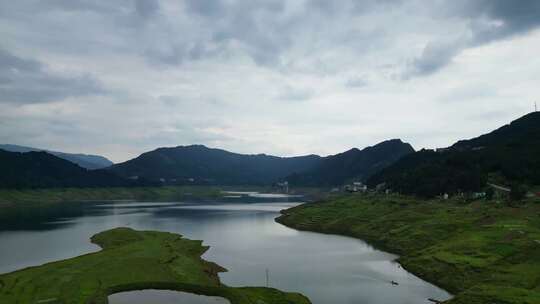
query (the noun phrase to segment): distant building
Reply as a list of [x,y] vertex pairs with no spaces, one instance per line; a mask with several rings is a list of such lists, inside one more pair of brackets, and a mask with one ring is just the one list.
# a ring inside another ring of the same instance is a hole
[[344,190],[348,192],[366,192],[367,190],[367,186],[362,184],[363,183],[353,183],[352,185],[350,184],[344,186]]
[[388,185],[384,182],[382,183],[381,183],[377,185],[376,185],[375,189],[377,192],[381,192],[385,190],[386,190],[387,186]]
[[477,199],[486,197],[486,193],[484,192],[476,192],[472,194],[472,198],[475,199]]
[[285,182],[278,182],[277,185],[281,190],[282,191],[285,193],[289,193],[289,185],[288,181],[283,181]]

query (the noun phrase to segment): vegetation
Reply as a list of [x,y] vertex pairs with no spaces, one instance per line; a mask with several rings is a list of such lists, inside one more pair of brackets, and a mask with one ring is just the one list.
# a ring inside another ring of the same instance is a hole
[[490,201],[480,200],[470,203],[459,200],[438,200],[420,201],[411,197],[397,196],[366,196],[351,195],[333,198],[319,203],[306,204],[286,210],[276,221],[297,229],[353,236],[367,241],[385,250],[400,254],[399,262],[408,270],[456,295],[448,304],[478,304],[482,303],[527,304],[540,303],[540,198],[531,198],[511,207],[495,200]]
[[321,157],[314,155],[295,157],[279,157],[262,154],[248,155],[233,153],[224,150],[207,148],[201,145],[193,145],[189,146],[180,146],[172,148],[161,148],[145,153],[134,159],[112,166],[109,170],[123,177],[131,177],[136,176],[145,178],[152,181],[160,181],[169,184],[230,185],[261,185],[270,184],[294,172],[302,172],[312,167],[319,162]]
[[313,186],[331,186],[342,185],[347,182],[354,179],[363,181],[375,173],[395,162],[403,156],[415,152],[410,144],[404,143],[398,139],[383,142],[371,147],[360,150],[355,148],[345,152],[323,158],[320,163],[313,168],[303,173],[296,173],[286,178],[292,185]]
[[0,149],[11,152],[19,152],[23,153],[30,152],[34,151],[35,152],[43,151],[69,161],[78,165],[83,168],[90,169],[99,169],[111,166],[113,162],[102,156],[97,155],[79,154],[68,153],[52,151],[41,149],[23,146],[6,144],[0,144]]
[[526,188],[522,185],[516,183],[511,186],[509,196],[511,200],[516,201],[520,201],[526,197],[527,192]]
[[165,289],[182,291],[211,296],[220,296],[228,299],[233,304],[250,304],[254,303],[305,304],[310,303],[306,297],[295,293],[285,293],[275,289],[258,287],[231,288],[221,284],[217,274],[225,270],[217,264],[203,260],[201,256],[208,248],[199,241],[189,240],[172,233],[148,231],[137,231],[127,228],[118,228],[93,235],[92,242],[102,247],[102,251],[5,274],[0,276],[0,303],[35,303],[66,304],[70,303],[91,304],[106,304],[108,295],[116,292],[143,289]]
[[23,153],[0,150],[0,189],[17,189],[40,188],[69,187],[113,187],[124,186],[147,185],[144,181],[134,181],[122,178],[105,170],[87,170],[71,162],[53,155],[46,152],[31,152]]
[[384,182],[395,191],[406,194],[412,194],[427,197],[432,197],[444,193],[451,193],[475,191],[480,191],[491,176],[500,176],[504,180],[516,183],[536,185],[540,183],[540,130],[540,112],[534,112],[488,134],[469,140],[460,141],[446,150],[438,151],[424,150],[408,155],[369,179],[367,183],[371,186]]
[[0,206],[24,204],[46,204],[59,202],[99,200],[132,200],[145,201],[149,200],[158,201],[174,201],[192,198],[209,198],[221,196],[221,188],[208,186],[165,186],[163,187],[116,187],[94,188],[60,188],[38,189],[0,189]]

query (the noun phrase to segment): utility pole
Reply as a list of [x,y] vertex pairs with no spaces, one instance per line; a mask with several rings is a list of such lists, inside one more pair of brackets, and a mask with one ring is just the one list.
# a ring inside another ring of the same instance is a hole
[[266,286],[268,289],[269,285],[269,270],[270,269],[266,268]]
[[535,112],[539,111],[537,109],[537,104],[536,100],[534,104],[535,108]]

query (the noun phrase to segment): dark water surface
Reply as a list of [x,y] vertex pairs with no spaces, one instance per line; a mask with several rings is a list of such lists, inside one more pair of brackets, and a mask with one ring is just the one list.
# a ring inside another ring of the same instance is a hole
[[[156,230],[179,233],[191,239],[201,239],[212,248],[203,257],[230,270],[220,275],[223,283],[233,286],[266,286],[266,270],[268,269],[270,286],[284,290],[302,292],[316,304],[343,304],[348,303],[379,304],[396,303],[409,304],[430,303],[427,298],[448,299],[449,294],[403,270],[394,260],[397,256],[373,249],[364,242],[352,238],[297,231],[274,222],[274,218],[279,215],[279,210],[297,205],[301,198],[272,196],[252,194],[240,196],[236,195],[214,201],[198,202],[145,203],[137,202],[93,202],[62,204],[51,207],[27,210],[0,223],[0,273],[9,272],[14,270],[99,250],[98,246],[91,244],[88,239],[94,234],[114,227],[127,226],[135,229]],[[392,285],[390,281],[397,281],[399,285]],[[200,303],[185,301],[181,303]]]

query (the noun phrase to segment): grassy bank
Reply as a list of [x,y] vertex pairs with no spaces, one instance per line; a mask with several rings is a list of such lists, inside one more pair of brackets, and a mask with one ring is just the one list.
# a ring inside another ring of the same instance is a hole
[[258,287],[233,288],[220,284],[217,274],[225,270],[218,265],[201,259],[201,255],[208,249],[200,241],[188,240],[176,234],[150,231],[137,231],[126,228],[117,228],[94,235],[91,241],[102,247],[102,251],[5,274],[0,276],[0,303],[42,303],[57,304],[61,303],[100,304],[107,303],[107,296],[116,292],[141,289],[166,289],[183,291],[212,296],[219,296],[229,299],[232,304],[270,303],[283,304],[306,304],[310,301],[298,293],[285,293],[275,289]]
[[468,204],[455,201],[419,201],[411,198],[394,196],[361,196],[351,195],[331,199],[323,202],[302,205],[285,211],[276,221],[297,229],[346,235],[362,239],[384,250],[400,254],[399,262],[407,269],[421,277],[442,287],[456,295],[448,304],[505,303],[540,303],[540,202],[533,200],[511,207],[501,203],[478,201]]
[[42,189],[26,189],[22,190],[0,189],[0,205],[10,205],[22,203],[26,203],[31,204],[36,203],[43,204],[70,201],[101,200],[154,200],[161,201],[185,199],[191,197],[216,197],[221,195],[221,188],[208,186],[168,186],[166,187],[137,187],[125,188],[119,187],[97,188],[64,188]]

